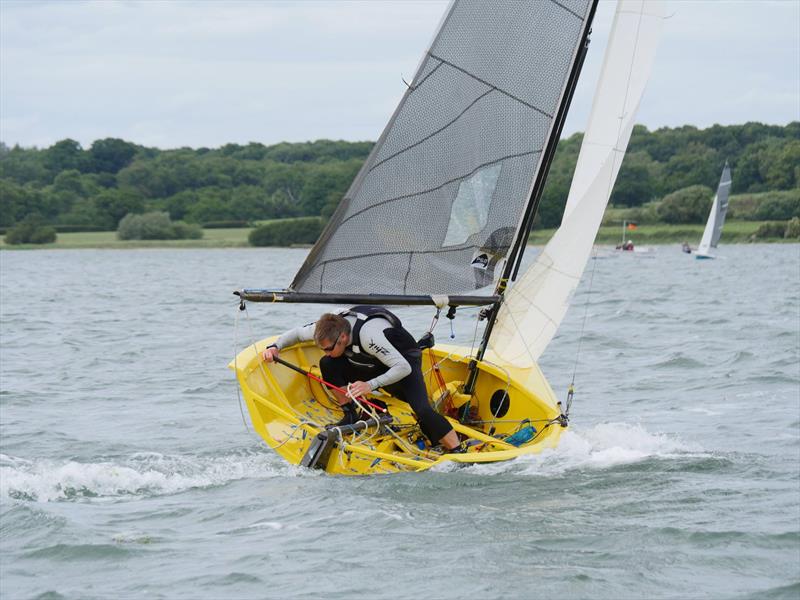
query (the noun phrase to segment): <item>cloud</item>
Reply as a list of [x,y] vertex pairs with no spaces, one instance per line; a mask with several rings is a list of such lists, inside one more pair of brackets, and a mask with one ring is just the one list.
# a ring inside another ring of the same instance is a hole
[[[146,145],[212,147],[228,143],[296,141],[322,138],[376,140],[405,89],[400,76],[410,79],[446,8],[446,1],[388,2],[201,2],[4,2],[0,2],[0,139],[9,144],[46,146],[69,136],[87,146],[95,139],[112,135]],[[664,37],[639,119],[651,128],[687,124],[738,123],[750,120],[783,123],[799,118],[800,2],[729,2],[715,1],[670,2]],[[601,2],[593,28],[593,42],[564,133],[584,129],[613,13],[613,3]]]

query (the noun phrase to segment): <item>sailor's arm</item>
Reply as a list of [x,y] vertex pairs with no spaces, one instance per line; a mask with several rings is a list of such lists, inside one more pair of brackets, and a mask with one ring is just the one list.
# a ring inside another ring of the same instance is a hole
[[314,334],[315,324],[314,322],[295,328],[284,333],[271,345],[266,348],[262,353],[263,359],[268,362],[272,362],[282,349],[296,344],[302,342],[314,340]]
[[370,320],[362,327],[360,345],[362,351],[375,357],[390,369],[386,372],[366,382],[373,391],[381,387],[400,381],[411,373],[412,367],[405,358],[386,338],[384,332],[390,325],[386,320],[378,318]]

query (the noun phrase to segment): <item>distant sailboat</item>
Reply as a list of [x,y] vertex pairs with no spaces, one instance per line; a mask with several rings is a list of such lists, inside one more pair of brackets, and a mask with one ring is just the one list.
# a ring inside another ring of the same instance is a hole
[[615,248],[615,250],[625,252],[640,254],[646,254],[653,251],[653,247],[641,247],[635,246],[632,240],[628,238],[629,234],[628,232],[637,229],[638,223],[631,221],[623,220],[622,225],[622,235],[621,242]]
[[716,248],[720,238],[728,207],[728,201],[730,189],[732,181],[729,167],[726,161],[700,244],[695,254],[696,259],[711,259],[716,257],[710,253],[710,248]]

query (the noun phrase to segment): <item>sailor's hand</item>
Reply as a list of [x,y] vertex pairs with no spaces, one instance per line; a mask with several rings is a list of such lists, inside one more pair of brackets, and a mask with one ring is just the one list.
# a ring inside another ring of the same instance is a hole
[[372,390],[369,384],[360,380],[355,382],[351,383],[348,389],[353,395],[357,397],[361,396],[365,396],[373,391]]
[[279,349],[275,346],[269,346],[262,352],[262,356],[263,360],[269,363],[273,362],[275,358],[279,355]]

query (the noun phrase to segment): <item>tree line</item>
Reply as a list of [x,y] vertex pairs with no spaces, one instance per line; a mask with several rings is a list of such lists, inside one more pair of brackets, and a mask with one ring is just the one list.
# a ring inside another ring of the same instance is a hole
[[[76,140],[64,139],[45,149],[0,145],[0,227],[9,228],[32,216],[58,229],[115,230],[126,215],[165,211],[172,220],[207,226],[233,225],[271,219],[330,216],[372,148],[373,142],[320,141],[301,143],[226,145],[216,148],[160,150],[113,138],[97,140],[86,150]],[[639,207],[686,187],[701,186],[714,190],[726,159],[733,170],[733,194],[800,189],[800,121],[781,126],[750,123],[701,129],[691,126],[650,130],[636,125],[610,202],[616,206]],[[537,217],[539,227],[552,227],[559,224],[583,135],[576,134],[559,142]]]

